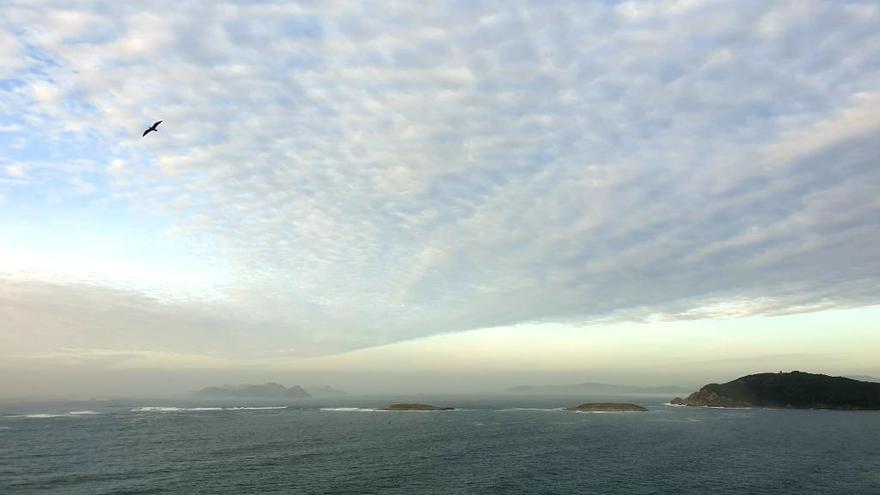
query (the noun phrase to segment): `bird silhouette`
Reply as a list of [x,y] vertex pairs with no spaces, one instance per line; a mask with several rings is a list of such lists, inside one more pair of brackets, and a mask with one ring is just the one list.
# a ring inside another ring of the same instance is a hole
[[142,137],[145,137],[148,133],[152,131],[157,132],[157,126],[164,121],[161,120],[156,122],[151,126],[151,127],[144,131]]

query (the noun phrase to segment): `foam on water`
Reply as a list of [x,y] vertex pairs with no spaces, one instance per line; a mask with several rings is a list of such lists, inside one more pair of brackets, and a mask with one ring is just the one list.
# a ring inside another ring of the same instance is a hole
[[[101,406],[80,401],[66,403],[0,404],[0,446],[1,484],[0,492],[43,493],[390,493],[431,493],[500,495],[510,493],[654,493],[658,486],[673,486],[683,494],[702,495],[708,486],[716,493],[777,493],[784,495],[878,494],[880,412],[734,411],[664,407],[665,397],[645,404],[653,411],[649,414],[580,417],[553,410],[559,403],[542,398],[512,404],[508,398],[478,400],[467,396],[471,410],[460,414],[379,414],[380,400],[353,398],[338,402],[287,404],[239,400],[211,402],[169,398],[116,401]],[[4,414],[63,413],[67,416],[45,419],[5,419]],[[212,406],[232,409],[212,412],[186,412],[194,406]],[[288,410],[239,410],[234,407],[282,406]],[[90,406],[100,415],[69,415]],[[429,402],[456,404],[446,396]],[[500,412],[512,406],[525,406],[518,412]],[[130,413],[139,404],[152,410]]]
[[685,418],[677,419],[664,418],[660,419],[653,419],[649,421],[656,422],[681,423],[693,423],[702,422],[702,420],[694,418]]
[[143,406],[141,407],[136,407],[131,409],[132,412],[173,412],[206,411],[219,411],[224,409],[220,407],[184,407],[162,406]]
[[19,418],[40,419],[51,418],[68,417],[79,416],[96,415],[100,413],[93,411],[71,411],[66,413],[34,413],[28,414],[6,415],[5,418]]
[[618,414],[639,413],[644,413],[652,411],[589,411],[575,410],[570,412],[582,414]]
[[496,410],[499,412],[505,412],[526,411],[542,411],[546,412],[557,411],[563,411],[565,408],[539,408],[519,407],[510,408],[500,409]]
[[343,407],[329,407],[325,408],[320,408],[319,411],[344,412],[368,412],[391,413],[426,413],[447,412],[460,411],[465,409],[445,410],[418,410],[414,409],[410,410],[405,409],[393,410],[378,408]]
[[133,408],[132,407],[131,412],[159,412],[163,413],[174,412],[194,412],[217,411],[259,410],[271,410],[286,409],[288,406],[242,406],[220,407],[186,407],[164,406],[142,406]]
[[256,406],[252,407],[248,406],[238,406],[234,407],[223,408],[225,410],[272,410],[287,409],[289,406]]
[[7,418],[36,418],[34,419],[42,418],[46,418],[63,417],[68,415],[66,414],[61,414],[39,413],[34,414],[30,414],[10,415],[4,416]]
[[373,408],[346,407],[330,407],[328,408],[320,408],[321,411],[348,412],[387,412],[382,410]]

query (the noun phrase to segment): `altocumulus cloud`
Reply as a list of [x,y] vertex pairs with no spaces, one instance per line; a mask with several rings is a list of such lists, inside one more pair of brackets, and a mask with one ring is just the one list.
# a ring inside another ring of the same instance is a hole
[[[334,352],[444,332],[543,320],[586,322],[599,318],[689,318],[783,313],[877,304],[880,277],[880,6],[872,1],[435,2],[428,7],[418,2],[55,2],[6,0],[0,36],[0,69],[4,134],[20,147],[85,142],[107,157],[52,168],[52,184],[40,182],[40,165],[8,151],[0,191],[10,202],[12,193],[71,184],[89,201],[120,201],[167,216],[178,235],[207,240],[237,271],[220,298],[162,301],[131,291],[66,281],[6,277],[5,310],[16,322],[6,339],[42,328],[47,338],[28,351],[55,346],[195,350],[208,348],[233,353],[288,348],[303,354]],[[140,139],[141,126],[162,118],[160,133]]]

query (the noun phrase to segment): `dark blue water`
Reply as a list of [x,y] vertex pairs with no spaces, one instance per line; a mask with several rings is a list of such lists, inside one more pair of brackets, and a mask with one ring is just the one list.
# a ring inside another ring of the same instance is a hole
[[[132,400],[32,404],[0,403],[0,493],[116,494],[121,493],[346,493],[369,494],[421,493],[698,494],[880,494],[880,412],[858,412],[706,409],[667,406],[659,399],[635,400],[651,409],[648,413],[574,413],[552,408],[575,404],[582,399],[540,398],[421,398],[417,401],[463,406],[463,410],[444,412],[380,412],[367,409],[388,402],[377,399],[313,400],[289,403]],[[273,407],[277,409],[236,409],[232,406]],[[331,410],[326,408],[361,407],[367,410]],[[144,406],[162,406],[169,409],[148,409]]]

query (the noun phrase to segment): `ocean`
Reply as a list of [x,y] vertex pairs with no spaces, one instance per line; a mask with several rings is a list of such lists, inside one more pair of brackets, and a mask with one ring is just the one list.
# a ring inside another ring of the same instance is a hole
[[[226,494],[274,493],[311,494],[821,494],[880,495],[880,412],[691,408],[665,404],[669,397],[613,398],[645,405],[650,412],[582,413],[565,411],[560,408],[606,397],[444,397],[424,397],[312,399],[293,401],[251,400],[196,401],[187,399],[140,399],[0,404],[0,493],[114,494],[197,493]],[[395,400],[458,406],[456,411],[416,412],[384,412],[375,409]]]

